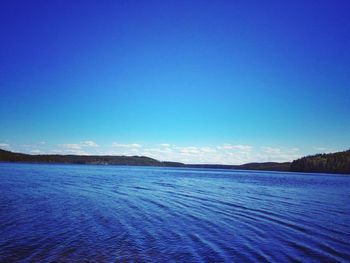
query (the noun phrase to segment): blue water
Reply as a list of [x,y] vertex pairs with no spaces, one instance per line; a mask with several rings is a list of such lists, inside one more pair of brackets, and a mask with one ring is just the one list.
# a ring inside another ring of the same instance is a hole
[[0,262],[130,262],[287,262],[291,261],[316,262],[350,262],[350,176],[313,174],[198,169],[154,168],[114,166],[13,164],[1,163],[0,168]]

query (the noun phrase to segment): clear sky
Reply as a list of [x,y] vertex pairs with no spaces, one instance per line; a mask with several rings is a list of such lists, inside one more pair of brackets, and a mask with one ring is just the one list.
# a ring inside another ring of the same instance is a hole
[[242,163],[252,161],[279,161],[290,160],[306,154],[350,149],[350,1],[308,1],[179,1],[1,1],[0,15],[0,148],[31,153],[69,153],[147,155],[155,158],[196,163]]

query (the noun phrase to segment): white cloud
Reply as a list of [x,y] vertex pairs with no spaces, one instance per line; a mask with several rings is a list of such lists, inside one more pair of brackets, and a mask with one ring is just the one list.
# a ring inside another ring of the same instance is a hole
[[82,143],[81,141],[81,146],[86,147],[99,147],[99,145],[93,141],[83,141]]
[[280,155],[291,154],[289,155],[297,154],[299,151],[299,149],[295,147],[293,148],[286,148],[268,147],[261,147],[262,151],[265,153],[271,154],[274,155]]
[[183,154],[187,155],[188,154],[198,154],[200,151],[197,147],[191,146],[187,147],[180,148],[180,152]]
[[143,150],[146,152],[161,153],[169,153],[173,151],[171,148],[147,148]]
[[171,147],[171,144],[163,143],[164,144],[160,144],[160,146],[165,147]]
[[136,143],[128,144],[122,144],[114,142],[112,145],[113,147],[128,148],[142,148],[142,145]]
[[212,153],[216,152],[216,150],[210,147],[201,147],[200,150],[201,152],[208,153]]
[[301,149],[294,147],[296,148],[292,148],[291,147],[290,152],[299,152],[300,150]]
[[225,144],[222,146],[218,146],[219,149],[234,150],[248,151],[252,150],[253,147],[249,145],[235,145],[229,144]]
[[92,141],[84,141],[80,143],[74,143],[60,144],[59,147],[64,149],[65,151],[69,153],[80,154],[87,154],[84,150],[83,152],[83,148],[88,148],[92,147],[94,148],[99,147],[99,145]]
[[68,150],[79,150],[81,149],[81,145],[79,144],[63,144],[59,145],[60,147]]
[[109,151],[108,150],[108,155],[122,155],[129,156],[140,155],[144,155],[143,151],[143,147],[141,144],[133,143],[127,144],[115,142],[113,142]]
[[301,157],[301,155],[298,148],[270,147],[265,147],[255,148],[249,145],[241,145],[223,144],[225,145],[213,146],[173,146],[170,148],[164,147],[146,148],[140,149],[139,154],[147,156],[163,161],[175,161],[187,163],[196,163],[239,164],[254,162],[267,162],[272,161],[281,162],[290,161]]
[[324,151],[328,149],[325,147],[313,147],[313,149],[320,151]]
[[[187,163],[217,163],[222,164],[243,163],[249,160],[248,152],[242,152],[236,151],[232,152],[217,146],[174,146],[170,148],[163,147],[157,148],[146,148],[141,152],[142,154],[159,160],[166,161],[175,161]],[[244,149],[248,149],[246,146]],[[239,147],[240,149],[243,147]]]
[[262,147],[263,152],[273,154],[279,154],[281,153],[281,149],[280,148],[268,147]]
[[5,143],[0,143],[0,148],[8,148],[11,146],[9,144]]
[[285,162],[294,160],[300,158],[302,155],[299,149],[295,147],[291,148],[281,147],[273,147],[267,146],[265,147],[261,147],[261,152],[258,152],[256,156],[256,161],[261,162],[273,161],[276,162]]

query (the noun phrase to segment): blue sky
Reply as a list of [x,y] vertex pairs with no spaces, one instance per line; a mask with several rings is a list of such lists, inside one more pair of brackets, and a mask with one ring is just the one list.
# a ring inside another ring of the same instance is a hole
[[306,154],[343,150],[350,147],[350,2],[338,1],[3,1],[0,10],[1,39],[0,44],[0,147],[18,151],[37,153],[69,153],[146,155],[160,159],[190,162],[242,163],[252,161],[279,161],[290,160]]

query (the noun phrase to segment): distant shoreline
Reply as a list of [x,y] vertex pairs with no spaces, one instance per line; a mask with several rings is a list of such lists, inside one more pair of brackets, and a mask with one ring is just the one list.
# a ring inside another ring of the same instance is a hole
[[178,162],[161,161],[145,156],[118,156],[82,155],[35,155],[13,152],[0,149],[0,162],[13,163],[51,164],[80,164],[103,165],[143,166],[158,167],[198,168],[236,170],[248,170],[267,171],[290,172],[319,173],[344,174],[350,174],[350,150],[331,154],[320,154],[301,158],[292,162],[285,162],[281,163],[275,162],[250,163],[239,165],[209,164],[186,164]]
[[211,171],[209,170],[216,171],[221,170],[229,172],[232,171],[239,171],[264,172],[282,173],[301,174],[310,174],[310,175],[314,174],[333,175],[337,175],[350,176],[350,173],[346,174],[347,173],[336,173],[314,172],[299,172],[287,170],[277,170],[259,169],[237,168],[228,168],[224,167],[220,168],[212,167],[197,167],[197,165],[185,164],[182,166],[163,166],[141,165],[134,165],[112,164],[95,164],[87,163],[83,164],[77,163],[52,163],[54,162],[49,163],[45,162],[15,162],[1,161],[0,159],[0,164],[22,164],[27,165],[25,164],[32,165],[54,165],[71,166],[69,165],[84,166],[117,167],[129,167],[152,168],[168,168],[196,170],[202,171],[206,170]]

